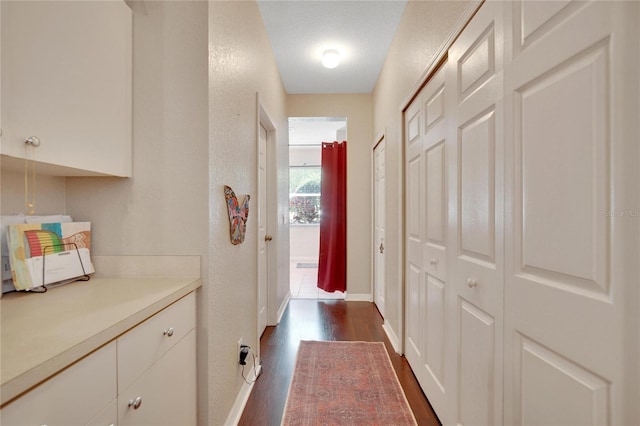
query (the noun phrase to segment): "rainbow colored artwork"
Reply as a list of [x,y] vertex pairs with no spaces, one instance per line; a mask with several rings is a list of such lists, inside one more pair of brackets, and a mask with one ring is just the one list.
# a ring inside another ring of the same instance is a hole
[[61,239],[55,232],[48,230],[28,230],[24,232],[28,250],[27,257],[50,255],[64,251],[64,245]]

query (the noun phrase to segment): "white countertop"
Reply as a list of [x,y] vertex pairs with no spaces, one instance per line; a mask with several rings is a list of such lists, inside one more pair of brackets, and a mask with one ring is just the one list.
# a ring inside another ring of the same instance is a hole
[[89,281],[73,283],[50,289],[45,293],[16,292],[3,295],[0,301],[1,320],[0,349],[0,384],[1,404],[4,404],[69,365],[92,352],[202,285],[199,277],[177,278],[93,278]]

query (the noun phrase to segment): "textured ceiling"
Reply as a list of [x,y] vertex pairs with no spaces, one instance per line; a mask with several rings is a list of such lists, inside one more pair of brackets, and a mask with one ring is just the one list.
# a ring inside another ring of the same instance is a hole
[[[259,0],[258,3],[286,91],[291,94],[336,93],[368,93],[372,92],[394,34],[406,5],[406,1],[374,1],[370,0],[350,1],[309,1],[291,0],[285,1]],[[337,49],[341,55],[341,63],[336,69],[326,69],[321,64],[321,53],[327,49]]]

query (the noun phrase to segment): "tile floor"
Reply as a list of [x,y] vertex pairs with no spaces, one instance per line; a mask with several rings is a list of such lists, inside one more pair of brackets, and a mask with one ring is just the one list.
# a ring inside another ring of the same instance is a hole
[[317,268],[309,267],[300,268],[297,264],[306,264],[315,263],[305,259],[296,259],[292,258],[290,262],[290,287],[293,299],[344,299],[344,293],[339,292],[329,293],[317,288]]

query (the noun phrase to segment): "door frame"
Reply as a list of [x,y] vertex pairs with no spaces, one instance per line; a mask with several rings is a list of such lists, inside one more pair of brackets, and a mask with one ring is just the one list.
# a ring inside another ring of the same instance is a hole
[[[277,177],[275,160],[277,136],[277,128],[261,101],[259,93],[256,93],[256,173],[256,195],[258,206],[264,196],[268,200],[277,200]],[[273,244],[266,244],[266,266],[267,270],[266,283],[266,294],[267,326],[277,324],[277,316],[278,310],[276,293],[277,273],[278,241],[276,233],[278,229],[277,218],[277,202],[266,202],[266,233],[274,236]],[[266,151],[266,194],[261,194],[259,190],[258,174],[259,170],[259,158],[258,153],[260,141],[260,125],[267,130]],[[260,334],[258,317],[259,313],[258,294],[256,290],[256,333],[258,352],[258,358],[260,354]],[[256,256],[259,256],[259,241],[256,241]]]
[[[376,281],[377,247],[377,243],[375,238],[376,234],[376,208],[377,204],[376,193],[376,173],[375,150],[381,143],[385,142],[385,149],[386,147],[386,142],[385,138],[386,132],[386,126],[384,131],[374,139],[371,150],[371,198],[372,202],[371,215],[371,239],[372,243],[371,282],[371,291],[373,303],[375,304],[376,296],[376,290],[375,285]],[[376,306],[383,319],[383,328],[386,311],[386,303],[385,301],[385,313],[380,312],[379,307]],[[385,193],[386,191],[386,148],[385,150]],[[386,301],[386,272],[385,273],[385,300]],[[385,231],[387,221],[385,213]]]

